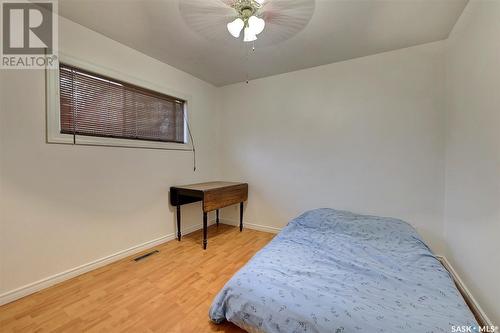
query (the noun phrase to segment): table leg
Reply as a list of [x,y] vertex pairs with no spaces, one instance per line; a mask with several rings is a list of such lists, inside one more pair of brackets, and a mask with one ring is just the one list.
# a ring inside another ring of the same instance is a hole
[[203,214],[203,248],[206,249],[207,247],[207,214],[205,211]]
[[242,201],[240,204],[240,233],[243,229],[243,212],[244,204]]
[[219,225],[219,209],[217,209],[216,212],[216,224],[218,228]]
[[180,205],[178,205],[177,207],[176,205],[177,211],[177,215],[176,213],[177,221],[177,237],[179,242],[181,239],[181,212]]

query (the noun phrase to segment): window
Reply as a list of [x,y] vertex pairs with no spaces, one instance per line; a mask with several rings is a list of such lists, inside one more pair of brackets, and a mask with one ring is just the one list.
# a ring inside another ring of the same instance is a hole
[[185,101],[168,95],[127,83],[61,63],[59,73],[59,115],[60,133],[73,136],[84,136],[133,140],[151,141],[183,144],[187,142],[185,132]]
[[157,149],[192,151],[192,140],[188,130],[189,109],[192,109],[192,95],[144,79],[106,66],[116,67],[114,63],[99,65],[65,53],[59,52],[60,69],[46,69],[46,120],[46,143]]

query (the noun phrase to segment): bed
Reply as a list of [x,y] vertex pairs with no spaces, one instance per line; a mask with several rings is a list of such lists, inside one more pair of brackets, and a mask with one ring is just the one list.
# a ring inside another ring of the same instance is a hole
[[316,209],[305,213],[290,222],[276,237],[229,280],[215,298],[209,312],[210,319],[216,323],[227,320],[250,332],[329,332],[338,333],[361,332],[412,332],[425,333],[452,332],[452,326],[478,326],[473,315],[467,306],[449,274],[410,225],[398,219],[362,215],[330,209]]

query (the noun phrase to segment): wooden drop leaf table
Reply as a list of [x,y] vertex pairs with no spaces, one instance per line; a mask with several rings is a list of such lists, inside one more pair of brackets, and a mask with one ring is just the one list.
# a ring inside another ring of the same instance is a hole
[[203,219],[203,248],[207,249],[207,226],[208,228],[207,214],[212,211],[216,210],[216,223],[219,224],[219,209],[225,207],[235,204],[240,204],[240,233],[243,228],[243,206],[248,197],[248,183],[243,183],[217,181],[179,186],[170,187],[170,200],[172,206],[176,206],[177,224],[177,237],[180,242],[181,238],[181,205],[202,201]]

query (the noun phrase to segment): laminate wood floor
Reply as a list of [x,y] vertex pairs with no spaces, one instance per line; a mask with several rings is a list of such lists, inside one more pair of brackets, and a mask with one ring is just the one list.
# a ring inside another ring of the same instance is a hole
[[240,233],[238,228],[221,224],[219,227],[213,226],[209,227],[208,249],[203,251],[201,243],[201,230],[184,236],[181,242],[174,240],[156,247],[161,252],[136,263],[130,257],[82,275],[16,301],[0,307],[0,332],[7,332],[205,332],[242,332],[239,328],[231,324],[215,325],[209,321],[208,310],[215,295],[238,269],[242,267],[253,255],[273,238],[273,234],[247,229]]

